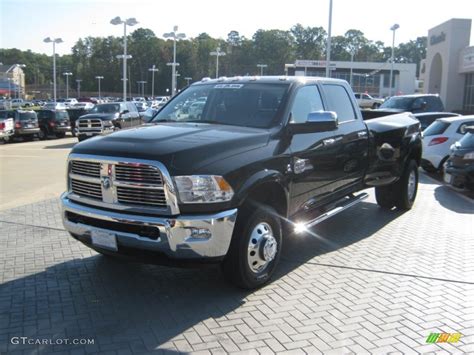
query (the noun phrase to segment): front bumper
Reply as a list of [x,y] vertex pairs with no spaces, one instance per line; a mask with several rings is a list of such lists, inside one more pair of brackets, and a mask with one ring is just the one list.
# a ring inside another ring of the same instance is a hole
[[169,217],[156,217],[121,213],[103,210],[78,204],[68,198],[68,193],[61,195],[63,224],[66,230],[74,237],[90,247],[101,249],[91,244],[92,231],[100,231],[114,234],[116,237],[118,250],[109,253],[128,255],[140,255],[141,250],[148,254],[153,253],[164,255],[171,259],[181,259],[192,260],[221,258],[225,256],[229,248],[237,215],[237,209],[230,210],[212,214]]
[[446,166],[445,171],[449,178],[449,182],[452,186],[463,188],[463,187],[472,186],[474,183],[474,164],[470,164],[470,165],[462,167]]

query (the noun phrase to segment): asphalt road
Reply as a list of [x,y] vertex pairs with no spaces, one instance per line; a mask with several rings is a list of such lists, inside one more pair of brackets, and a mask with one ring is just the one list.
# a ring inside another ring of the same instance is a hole
[[16,142],[9,144],[0,145],[0,210],[3,210],[51,198],[57,197],[64,191],[66,183],[66,162],[67,156],[72,146],[77,142],[77,138],[72,137],[68,137],[63,139],[53,139],[44,141],[22,142]]

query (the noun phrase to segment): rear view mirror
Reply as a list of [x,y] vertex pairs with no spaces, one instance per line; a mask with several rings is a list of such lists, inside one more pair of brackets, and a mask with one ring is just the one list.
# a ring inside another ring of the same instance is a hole
[[308,114],[306,122],[302,123],[295,123],[290,125],[291,129],[293,133],[310,133],[328,131],[336,130],[338,126],[338,121],[336,112],[331,111],[320,111],[316,112],[312,112]]

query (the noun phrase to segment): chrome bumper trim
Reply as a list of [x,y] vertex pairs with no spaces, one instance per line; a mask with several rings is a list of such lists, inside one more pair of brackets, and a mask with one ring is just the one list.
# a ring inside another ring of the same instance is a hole
[[[230,210],[208,215],[195,215],[172,217],[153,217],[106,211],[78,204],[68,198],[68,194],[64,193],[61,197],[63,225],[68,232],[80,237],[90,237],[92,230],[100,230],[115,234],[120,252],[120,246],[124,246],[144,250],[161,252],[174,259],[192,259],[222,257],[226,255],[230,244],[237,216],[237,209]],[[76,223],[69,221],[65,212],[70,212],[87,217],[105,221],[137,226],[156,227],[160,232],[160,237],[155,240],[141,236],[137,234],[100,228],[80,223]],[[191,229],[207,229],[211,235],[209,239],[199,239],[191,236]]]

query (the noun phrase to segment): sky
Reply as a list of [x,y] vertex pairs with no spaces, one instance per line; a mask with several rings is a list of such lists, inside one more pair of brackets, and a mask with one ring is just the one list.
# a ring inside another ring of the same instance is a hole
[[[304,26],[321,26],[327,29],[329,8],[329,0],[294,0],[290,1],[250,0],[227,1],[209,0],[171,0],[166,1],[150,0],[0,0],[0,48],[15,48],[48,54],[52,52],[51,44],[42,43],[45,37],[61,37],[65,43],[56,46],[58,54],[68,54],[77,40],[89,36],[123,36],[123,27],[110,25],[110,20],[117,15],[123,18],[135,17],[139,23],[135,28],[142,27],[150,29],[159,37],[172,30],[175,25],[189,37],[195,37],[204,31],[213,37],[226,39],[229,32],[233,29],[250,39],[257,29],[276,29],[287,30],[299,22]],[[357,29],[362,31],[368,39],[375,41],[380,40],[388,46],[392,41],[391,25],[397,23],[401,26],[396,32],[396,43],[406,42],[420,36],[426,36],[429,29],[452,18],[472,18],[474,14],[474,0],[340,0],[333,0],[333,12],[332,35],[343,35],[348,29]],[[471,46],[474,41],[474,25],[471,30]]]

